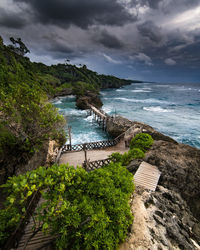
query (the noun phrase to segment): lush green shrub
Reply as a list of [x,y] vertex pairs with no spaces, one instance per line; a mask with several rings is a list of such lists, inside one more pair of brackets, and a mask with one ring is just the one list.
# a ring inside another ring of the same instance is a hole
[[122,166],[126,166],[134,159],[140,159],[144,158],[144,153],[141,149],[137,148],[136,148],[129,150],[130,151],[123,153],[125,154],[121,154],[117,152],[116,152],[112,154],[111,153],[110,159],[114,162],[122,163],[121,164]]
[[130,149],[128,153],[129,153],[130,156],[131,154],[131,158],[134,159],[140,159],[144,158],[145,154],[144,153],[141,149],[137,148],[132,148],[134,149]]
[[137,148],[141,149],[143,152],[147,152],[145,151],[147,150],[152,146],[153,142],[153,138],[149,134],[145,133],[142,133],[138,134],[131,140],[130,145],[130,149]]
[[[134,189],[132,175],[123,167],[118,163],[111,163],[110,165],[88,173],[82,168],[75,169],[66,165],[55,165],[47,169],[42,167],[19,176],[10,178],[8,182],[2,186],[8,195],[5,208],[0,214],[0,229],[1,243],[4,243],[13,225],[16,225],[26,210],[25,204],[27,199],[37,190],[41,193],[44,201],[35,212],[34,216],[36,221],[40,221],[43,233],[50,229],[52,234],[59,235],[56,244],[58,249],[68,248],[73,249],[116,249],[119,243],[125,240],[128,228],[132,223],[133,218],[131,214],[129,203],[130,196]],[[15,209],[15,214],[11,213]],[[7,225],[4,221],[7,220]]]
[[113,153],[108,157],[115,162],[121,162],[122,158],[122,154],[118,152],[114,152],[116,153]]

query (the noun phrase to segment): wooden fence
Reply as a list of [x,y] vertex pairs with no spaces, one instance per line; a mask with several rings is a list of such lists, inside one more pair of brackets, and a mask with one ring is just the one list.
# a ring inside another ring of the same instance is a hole
[[88,160],[88,162],[84,162],[83,165],[84,169],[89,172],[93,170],[97,169],[109,164],[112,160],[109,158],[106,159],[94,161],[89,162]]
[[121,139],[124,135],[124,133],[120,135],[119,136],[112,140],[108,140],[102,141],[93,142],[81,144],[77,144],[73,145],[67,144],[62,147],[62,153],[65,153],[71,151],[76,151],[89,150],[93,150],[100,149],[117,145],[120,141]]

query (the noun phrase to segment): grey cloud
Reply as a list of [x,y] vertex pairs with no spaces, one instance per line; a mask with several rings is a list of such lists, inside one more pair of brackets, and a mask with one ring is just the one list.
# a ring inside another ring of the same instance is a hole
[[132,16],[125,7],[116,0],[91,0],[65,0],[67,1],[61,0],[29,0],[16,0],[18,3],[23,2],[31,7],[35,14],[35,20],[42,23],[47,24],[55,24],[65,26],[72,24],[76,25],[82,28],[86,28],[91,25],[99,24],[108,25],[117,25],[121,26],[128,22],[135,20],[135,17]]
[[120,49],[124,47],[124,44],[115,36],[109,33],[107,33],[109,32],[105,30],[101,32],[98,31],[98,32],[99,33],[94,35],[94,40],[95,40],[100,43],[104,45],[105,47],[113,49]]
[[143,53],[140,53],[134,57],[141,62],[144,62],[146,65],[151,66],[153,65],[152,61],[150,57]]
[[140,34],[143,36],[148,38],[152,41],[156,43],[157,43],[161,42],[162,38],[161,31],[162,30],[151,21],[147,21],[137,26],[137,28]]
[[167,58],[166,60],[165,58],[165,62],[164,60],[165,64],[172,66],[176,64],[176,61],[175,60],[171,58]]
[[0,26],[6,27],[9,28],[19,29],[24,27],[27,24],[25,19],[18,13],[12,12],[8,12],[6,11],[2,8],[0,8]]
[[170,1],[166,0],[162,0],[162,4],[160,5],[160,9],[166,14],[173,13],[177,13],[182,11],[187,10],[198,5],[199,4],[199,0],[176,0]]
[[59,52],[61,54],[70,54],[74,52],[74,50],[70,48],[66,45],[56,42],[52,44],[51,45],[48,49],[48,51],[53,52]]

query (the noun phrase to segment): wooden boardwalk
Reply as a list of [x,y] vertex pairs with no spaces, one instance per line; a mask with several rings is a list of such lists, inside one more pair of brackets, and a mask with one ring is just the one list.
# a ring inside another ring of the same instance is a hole
[[[125,147],[125,144],[123,139],[121,139],[121,140],[117,145],[103,149],[95,150],[91,150],[87,151],[87,156],[88,160],[92,161],[103,160],[108,158],[109,156],[110,155],[115,152],[124,153],[128,151],[128,148]],[[77,165],[81,166],[84,163],[85,157],[84,151],[79,151],[77,152],[67,152],[62,154],[58,162],[60,164],[64,164],[69,163],[69,165],[72,165],[76,167]]]
[[[109,162],[108,156],[114,152],[118,152],[123,153],[128,151],[128,148],[125,148],[125,142],[124,144],[123,134],[113,140],[76,145],[72,145],[69,149],[67,144],[63,149],[60,150],[56,161],[60,163],[68,163],[73,166],[82,165],[85,159],[85,152],[80,150],[87,150],[87,158],[91,163],[91,171]],[[45,250],[52,249],[51,245],[47,245],[55,239],[55,236],[52,236],[49,234],[46,235],[39,231],[33,238],[31,238],[25,249],[24,247],[26,243],[28,238],[32,235],[32,230],[34,222],[32,218],[25,228],[25,232],[20,241],[17,249],[19,250],[26,249],[30,250],[35,249],[41,249]],[[157,167],[149,164],[145,162],[142,162],[134,176],[136,186],[142,186],[147,189],[155,191],[158,182],[161,174]],[[105,129],[108,116],[96,108],[90,105],[91,110],[97,119],[97,122],[101,125],[102,123],[102,128]],[[43,201],[40,199],[39,204]],[[96,148],[98,150],[93,150]]]
[[155,191],[156,188],[160,177],[161,173],[156,166],[154,166],[143,161],[140,165],[134,176],[134,182],[136,186],[141,186],[145,188],[150,190]]
[[[27,241],[29,238],[33,233],[34,222],[33,218],[31,217],[29,222],[25,228],[24,230],[24,234],[20,240],[17,248],[15,249],[20,250],[34,250],[40,249],[44,250],[48,250],[52,249],[51,244],[51,243],[56,237],[49,234],[45,234],[41,231],[40,231],[31,238],[28,242],[28,245],[27,242]],[[40,199],[37,206],[38,208],[44,200],[41,197]],[[38,222],[36,225],[37,229],[39,227]],[[27,245],[26,248],[24,248],[26,243]]]

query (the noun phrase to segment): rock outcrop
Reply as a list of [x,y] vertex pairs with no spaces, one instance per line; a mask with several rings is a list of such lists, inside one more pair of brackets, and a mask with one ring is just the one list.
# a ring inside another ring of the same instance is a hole
[[179,249],[190,250],[199,249],[200,241],[198,231],[198,221],[192,214],[187,204],[179,194],[162,186],[158,186],[156,192],[152,192],[139,187],[137,187],[131,201],[131,207],[134,217],[134,222],[132,226],[130,234],[125,243],[120,246],[120,250],[126,250],[131,249],[136,250],[157,249],[168,250]]
[[[141,193],[141,197],[138,197],[140,203],[141,209],[144,213],[143,224],[144,230],[140,237],[140,243],[133,239],[139,237],[136,231],[137,227],[137,220],[134,221],[132,234],[129,239],[128,248],[123,248],[126,249],[145,249],[146,243],[150,249],[200,249],[200,150],[187,145],[161,140],[155,140],[153,145],[150,150],[146,153],[144,160],[152,165],[156,165],[161,172],[161,176],[159,182],[159,186],[155,192],[144,190]],[[127,169],[134,174],[138,168],[142,160],[134,160],[128,165]],[[137,213],[138,208],[134,205],[133,214],[135,209]],[[137,192],[135,196],[139,195]]]
[[141,133],[142,132],[150,134],[154,140],[161,140],[177,144],[177,142],[173,139],[157,131],[150,126],[146,124],[139,122],[135,121],[131,121],[125,118],[120,116],[115,116],[117,117],[110,118],[107,123],[107,131],[111,136],[116,137],[124,132],[125,132],[125,141],[127,146],[128,146],[131,140],[137,133]]
[[155,141],[151,149],[147,152],[145,157],[145,161],[149,163],[157,166],[162,173],[160,184],[165,187],[178,193],[187,201],[188,205],[195,216],[200,220],[200,150],[183,144],[176,144],[164,141]]
[[98,94],[97,94],[90,92],[86,92],[88,93],[84,96],[77,96],[76,99],[76,106],[80,109],[84,109],[82,110],[88,109],[88,104],[93,105],[95,107],[99,109],[103,106],[103,104]]

